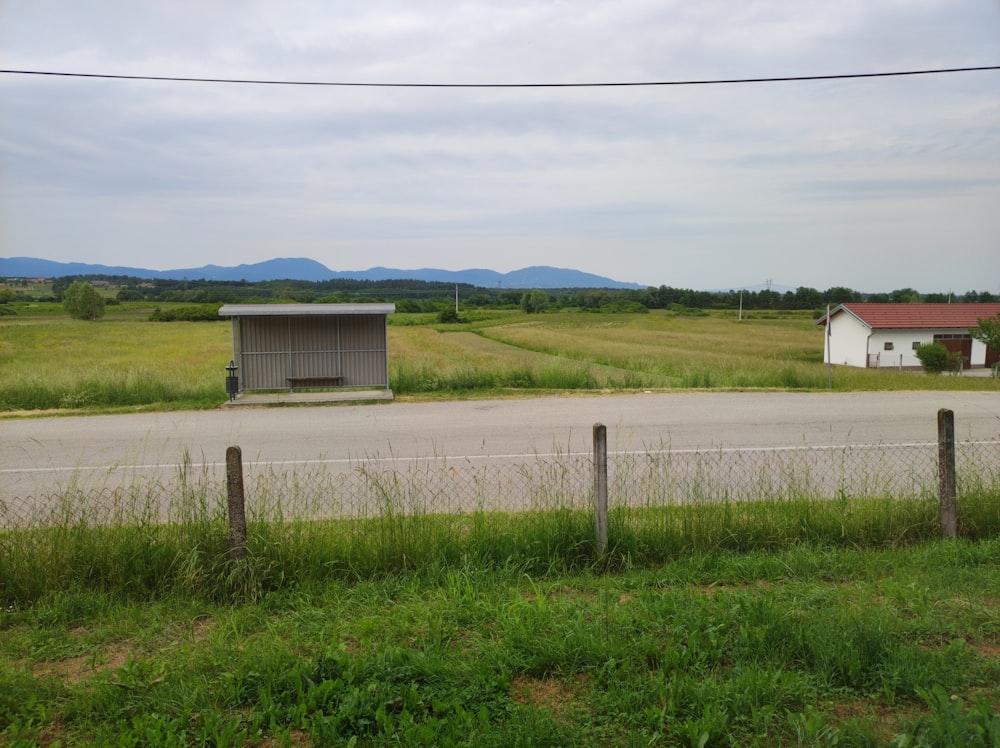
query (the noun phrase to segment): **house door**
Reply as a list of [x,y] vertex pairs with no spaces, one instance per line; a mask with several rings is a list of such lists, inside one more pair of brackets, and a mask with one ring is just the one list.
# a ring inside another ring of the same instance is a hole
[[943,344],[948,351],[955,355],[961,356],[962,364],[963,369],[968,368],[971,358],[972,348],[972,341],[971,336],[965,335],[959,335],[941,336],[935,335],[935,341]]

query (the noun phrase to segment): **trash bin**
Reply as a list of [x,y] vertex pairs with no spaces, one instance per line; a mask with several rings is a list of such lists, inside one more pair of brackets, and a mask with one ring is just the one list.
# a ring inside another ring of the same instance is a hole
[[226,391],[229,396],[230,401],[234,401],[239,390],[238,383],[238,378],[236,375],[237,367],[235,364],[234,360],[231,360],[229,365],[225,367],[228,374],[226,378]]

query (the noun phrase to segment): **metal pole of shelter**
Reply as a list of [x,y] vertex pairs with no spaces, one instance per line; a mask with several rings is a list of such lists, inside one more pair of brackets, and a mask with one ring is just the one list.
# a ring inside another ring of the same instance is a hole
[[831,339],[831,332],[832,322],[830,316],[830,307],[828,303],[827,309],[826,324],[825,345],[826,351],[828,378],[828,389],[832,390],[832,362]]

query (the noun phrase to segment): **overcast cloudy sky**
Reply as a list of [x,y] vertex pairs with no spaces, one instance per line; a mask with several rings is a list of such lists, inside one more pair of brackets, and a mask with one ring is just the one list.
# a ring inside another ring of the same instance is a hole
[[[0,75],[0,254],[165,269],[308,256],[336,270],[390,267],[489,268],[503,272],[534,264],[568,267],[647,285],[707,288],[775,285],[935,291],[1000,290],[1000,70],[899,78],[675,87],[484,89],[421,89],[153,82]],[[0,69],[106,74],[385,83],[575,83],[820,75],[1000,65],[1000,0],[515,0],[472,2],[437,0],[296,1],[0,0]]]

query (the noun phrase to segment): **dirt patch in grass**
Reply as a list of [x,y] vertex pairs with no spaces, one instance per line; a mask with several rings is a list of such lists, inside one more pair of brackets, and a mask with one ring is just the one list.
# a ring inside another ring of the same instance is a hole
[[[125,666],[130,659],[137,659],[137,651],[133,642],[126,641],[96,648],[88,654],[51,660],[40,660],[33,665],[32,674],[37,678],[56,678],[69,686],[103,673],[114,672]],[[184,628],[185,638],[190,636],[190,641],[195,644],[206,641],[215,625],[214,618],[197,618]],[[80,626],[67,631],[73,638],[82,639],[89,633],[88,629]]]
[[775,585],[768,580],[762,579],[756,579],[743,584],[719,583],[713,583],[706,585],[693,585],[689,587],[677,588],[666,588],[662,591],[682,589],[690,589],[706,597],[711,597],[720,592],[731,590],[743,591],[752,590],[768,590],[773,589]]
[[520,677],[513,680],[512,687],[513,697],[515,701],[521,704],[530,705],[548,712],[557,720],[566,720],[576,698],[574,691],[564,683],[555,680]]
[[971,645],[973,649],[978,655],[995,659],[1000,658],[1000,641],[992,640],[983,640],[975,643]]
[[273,748],[290,744],[294,746],[313,746],[314,744],[309,734],[303,730],[292,730],[290,734],[290,743],[274,738],[264,738],[257,742],[250,743],[250,745],[260,746],[258,748]]
[[200,643],[207,640],[210,633],[214,628],[215,623],[213,619],[207,618],[199,618],[194,621],[191,628],[191,634],[194,643]]
[[887,744],[898,734],[904,725],[916,719],[921,711],[913,705],[896,704],[890,705],[881,702],[862,699],[849,699],[836,702],[830,705],[830,712],[836,717],[835,722],[841,724],[855,719],[864,720],[871,720],[870,723],[877,726],[879,740]]
[[77,683],[99,674],[119,669],[125,665],[133,651],[131,644],[123,642],[112,647],[107,647],[90,654],[56,660],[40,661],[33,666],[32,673],[37,678],[56,678],[69,685]]

